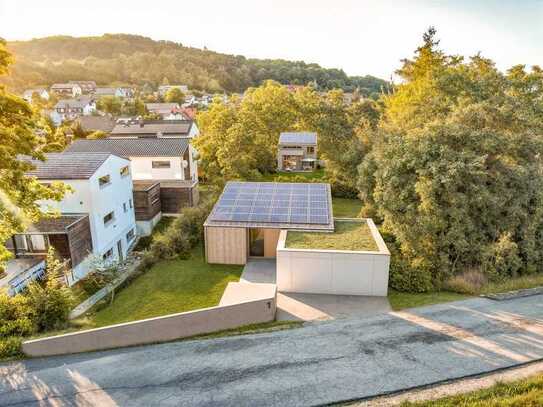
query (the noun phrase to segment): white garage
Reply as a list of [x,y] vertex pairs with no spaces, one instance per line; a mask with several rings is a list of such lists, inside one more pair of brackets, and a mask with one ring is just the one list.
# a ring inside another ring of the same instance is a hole
[[[286,244],[289,231],[283,230],[280,235],[277,248],[277,286],[279,291],[290,292],[324,294],[379,296],[387,296],[388,286],[390,253],[376,227],[371,219],[363,220],[344,220],[350,222],[366,222],[375,243],[375,250],[345,250],[302,248],[291,248]],[[336,219],[336,224],[342,220]]]

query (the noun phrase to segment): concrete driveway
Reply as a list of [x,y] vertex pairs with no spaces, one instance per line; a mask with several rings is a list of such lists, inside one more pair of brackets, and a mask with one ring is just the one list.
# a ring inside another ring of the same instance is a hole
[[[277,293],[277,320],[300,320],[304,321],[325,320],[350,317],[367,317],[389,312],[391,308],[387,297],[376,297],[341,295],[286,293]],[[276,263],[275,259],[250,259],[245,266],[239,282],[263,284],[276,284]]]
[[187,341],[79,355],[30,360],[0,365],[0,405],[101,405],[145,406],[158,405],[193,406],[309,406],[368,397],[509,367],[543,358],[543,295],[500,302],[486,299],[477,299],[386,314],[370,318],[349,318],[311,324],[300,329],[217,339]]

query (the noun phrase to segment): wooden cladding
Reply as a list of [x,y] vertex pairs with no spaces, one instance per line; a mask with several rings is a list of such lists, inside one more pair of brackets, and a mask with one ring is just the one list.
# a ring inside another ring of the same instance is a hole
[[197,205],[199,200],[198,185],[197,183],[191,186],[173,186],[169,182],[167,186],[161,184],[160,191],[160,195],[162,211],[164,213],[179,213],[183,207],[191,207]]
[[244,265],[247,260],[247,228],[211,227],[205,227],[205,239],[206,259],[208,263]]
[[69,252],[71,255],[71,266],[74,267],[81,263],[93,250],[89,218],[85,217],[67,228],[68,243],[69,247]]
[[135,219],[138,221],[146,221],[154,218],[161,210],[161,192],[160,185],[158,182],[147,189],[134,189],[133,193],[135,213]]

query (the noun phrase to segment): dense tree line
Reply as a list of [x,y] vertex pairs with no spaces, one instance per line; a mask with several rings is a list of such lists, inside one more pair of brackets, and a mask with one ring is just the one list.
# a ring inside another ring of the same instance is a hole
[[17,90],[36,85],[49,85],[55,82],[63,82],[74,79],[83,80],[94,80],[101,85],[118,83],[157,86],[165,82],[187,84],[191,88],[215,92],[242,92],[249,87],[257,86],[269,78],[283,84],[305,85],[311,83],[321,90],[340,88],[348,92],[357,89],[365,96],[377,95],[388,83],[372,76],[349,77],[340,69],[324,69],[316,64],[279,60],[258,60],[188,47],[169,41],[155,41],[145,37],[122,34],[107,34],[100,37],[77,37],[59,36],[23,41],[10,42],[9,47],[16,57],[16,63],[12,69],[12,75],[4,81]]
[[341,92],[331,91],[323,96],[306,87],[293,93],[272,82],[248,91],[242,101],[226,104],[218,101],[198,118],[203,135],[197,140],[203,172],[211,179],[258,179],[259,174],[275,171],[275,154],[279,133],[288,130],[310,130],[319,132],[319,153],[326,163],[326,177],[337,191],[358,195],[364,203],[362,215],[373,217],[379,222],[392,252],[391,285],[399,290],[422,291],[444,288],[469,289],[473,282],[496,281],[543,270],[543,72],[537,65],[528,71],[520,64],[503,73],[499,71],[491,60],[476,55],[467,60],[443,53],[435,36],[435,30],[431,29],[424,35],[424,42],[412,59],[406,59],[397,73],[403,80],[391,93],[383,93],[377,102],[365,100],[349,105],[342,103]]

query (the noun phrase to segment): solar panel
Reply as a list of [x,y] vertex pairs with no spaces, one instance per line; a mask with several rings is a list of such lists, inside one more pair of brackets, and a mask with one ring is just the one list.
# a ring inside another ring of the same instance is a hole
[[211,220],[219,221],[244,222],[258,222],[312,224],[326,224],[330,223],[329,187],[325,184],[295,183],[277,183],[229,182],[225,188],[211,215]]

